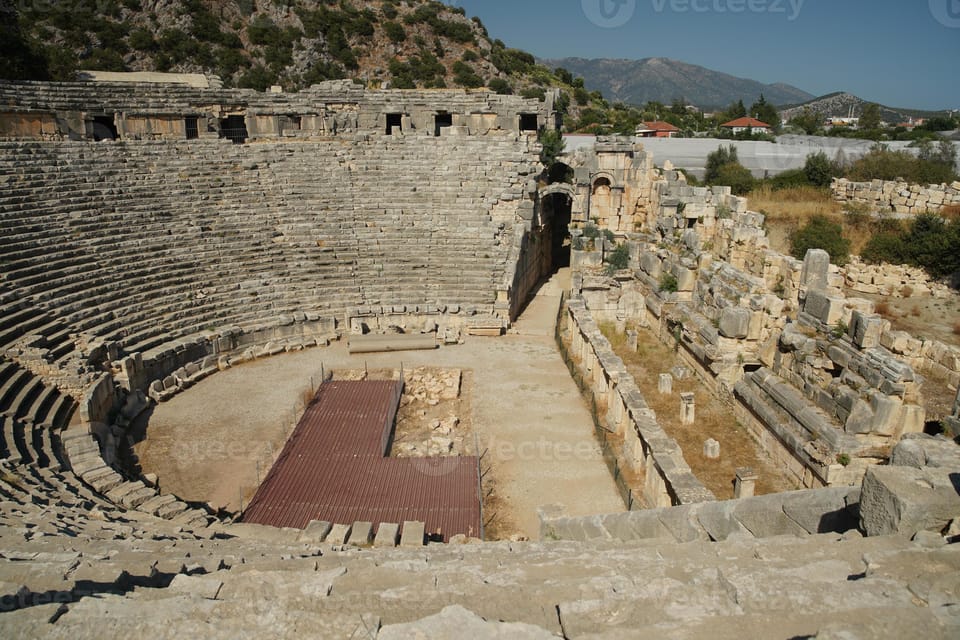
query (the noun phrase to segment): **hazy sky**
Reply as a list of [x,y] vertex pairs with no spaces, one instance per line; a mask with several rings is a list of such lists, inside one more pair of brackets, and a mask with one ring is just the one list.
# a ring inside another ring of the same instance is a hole
[[816,95],[842,90],[889,106],[929,109],[960,108],[960,0],[446,0],[448,4],[464,7],[468,16],[479,16],[493,37],[542,57],[626,58],[667,57],[767,83],[785,82]]

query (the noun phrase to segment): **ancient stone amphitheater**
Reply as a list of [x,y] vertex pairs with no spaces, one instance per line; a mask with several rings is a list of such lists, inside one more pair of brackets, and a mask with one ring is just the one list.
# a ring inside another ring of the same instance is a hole
[[[570,172],[543,172],[536,132],[555,123],[552,102],[461,91],[369,91],[348,82],[326,83],[296,94],[250,92],[172,83],[2,83],[0,87],[0,501],[0,628],[4,637],[254,637],[385,638],[429,637],[954,638],[960,634],[960,457],[952,441],[919,434],[931,418],[955,426],[959,413],[932,416],[923,394],[923,376],[935,374],[957,388],[960,355],[953,348],[892,331],[865,301],[842,296],[844,274],[815,251],[801,262],[769,250],[759,216],[726,189],[694,189],[628,139],[606,139],[564,159]],[[569,260],[574,276],[559,318],[558,342],[581,386],[599,402],[598,428],[610,435],[617,469],[629,469],[636,482],[622,489],[633,511],[579,518],[543,508],[540,541],[427,544],[417,523],[312,523],[303,530],[270,528],[216,517],[209,509],[161,492],[117,461],[128,427],[148,405],[189,389],[199,379],[245,361],[386,331],[400,323],[444,343],[507,331],[540,279]],[[651,331],[675,348],[803,490],[719,501],[696,477],[598,328],[598,322],[625,323]],[[629,268],[614,273],[599,268],[619,239],[630,251]],[[614,237],[584,235],[590,219]]]

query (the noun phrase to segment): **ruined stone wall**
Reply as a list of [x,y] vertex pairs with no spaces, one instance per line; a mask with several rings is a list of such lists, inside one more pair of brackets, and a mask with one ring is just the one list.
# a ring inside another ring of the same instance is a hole
[[649,508],[709,501],[715,499],[711,492],[695,477],[684,459],[678,444],[663,432],[653,411],[647,405],[641,393],[619,357],[615,354],[581,299],[570,299],[562,319],[563,339],[569,350],[573,363],[596,402],[601,423],[613,434],[622,438],[617,456],[621,468],[630,469],[631,486],[643,488],[639,493],[644,504]]
[[598,137],[594,147],[577,151],[570,157],[565,159],[574,170],[574,184],[576,191],[574,198],[573,221],[583,223],[594,221],[601,227],[620,233],[627,233],[636,229],[643,221],[654,199],[653,170],[652,157],[638,144],[628,137]]
[[903,181],[886,181],[876,180],[869,182],[852,182],[844,178],[835,178],[830,186],[835,201],[846,203],[857,203],[865,205],[872,211],[891,212],[905,214],[918,214],[928,212],[938,213],[949,207],[960,207],[960,182],[937,185],[923,185],[913,184]]
[[[297,93],[263,93],[250,90],[195,87],[184,84],[129,82],[0,82],[0,139],[92,139],[96,133],[93,118],[98,117],[115,126],[119,139],[187,139],[186,118],[197,118],[199,138],[220,136],[222,118],[240,115],[249,141],[323,137],[346,134],[385,134],[391,117],[396,121],[392,131],[399,135],[485,135],[496,132],[536,134],[539,129],[554,124],[552,95],[546,101],[468,90],[428,91],[368,90],[348,80],[324,82]],[[521,127],[521,117],[536,125],[524,132]],[[437,116],[443,117],[439,132]]]
[[630,272],[611,278],[597,273],[602,263],[602,252],[574,252],[573,264],[585,273],[574,279],[574,294],[581,292],[592,312],[607,320],[634,321],[653,330],[665,343],[680,343],[680,354],[714,392],[733,395],[738,418],[796,482],[811,487],[859,481],[867,467],[887,458],[894,444],[906,433],[922,431],[926,417],[921,394],[922,377],[916,372],[931,371],[949,379],[957,360],[955,351],[932,341],[921,342],[891,330],[867,300],[843,297],[844,278],[859,280],[866,269],[855,263],[842,273],[823,252],[814,252],[803,262],[770,250],[761,215],[748,211],[746,200],[732,196],[727,188],[690,188],[679,173],[666,169],[654,183],[655,203],[636,233],[628,235],[632,259]]
[[866,264],[856,256],[852,256],[850,261],[838,269],[847,288],[860,293],[877,294],[894,298],[908,298],[914,295],[931,295],[937,298],[946,298],[951,294],[948,286],[931,278],[923,269],[906,265],[881,264],[877,265]]

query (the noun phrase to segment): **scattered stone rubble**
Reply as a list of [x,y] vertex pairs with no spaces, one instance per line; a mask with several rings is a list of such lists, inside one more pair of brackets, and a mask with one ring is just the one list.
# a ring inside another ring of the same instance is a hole
[[462,372],[458,369],[441,369],[421,367],[404,372],[405,389],[401,397],[395,433],[395,439],[391,454],[400,457],[427,457],[468,455],[474,447],[472,430],[466,425],[462,425],[459,415],[462,410],[460,399]]
[[[600,321],[631,321],[655,331],[665,343],[676,344],[707,385],[723,395],[733,392],[737,417],[799,484],[810,487],[858,482],[868,467],[888,458],[894,445],[904,434],[922,432],[927,418],[920,393],[924,372],[932,372],[956,385],[960,380],[960,350],[932,341],[922,341],[892,330],[889,323],[874,313],[873,302],[843,296],[842,287],[869,270],[854,262],[844,273],[831,264],[825,251],[812,250],[802,262],[772,251],[762,227],[763,215],[748,212],[746,200],[732,196],[727,188],[688,187],[680,173],[665,169],[654,183],[658,201],[636,232],[625,235],[631,250],[631,270],[614,278],[596,276],[574,253],[573,295],[581,295],[592,315]],[[880,285],[901,292],[912,283],[897,271]]]

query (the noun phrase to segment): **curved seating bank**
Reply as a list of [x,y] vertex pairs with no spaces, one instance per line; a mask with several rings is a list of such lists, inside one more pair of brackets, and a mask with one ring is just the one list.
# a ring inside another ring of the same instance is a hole
[[[0,635],[83,638],[176,635],[226,637],[312,633],[320,637],[450,637],[496,632],[513,637],[647,635],[682,637],[741,637],[745,627],[764,637],[872,637],[871,631],[955,638],[959,557],[949,517],[956,505],[936,469],[868,469],[871,486],[728,503],[712,501],[618,368],[590,316],[600,305],[573,301],[563,317],[578,357],[592,369],[591,385],[609,400],[608,426],[626,433],[637,471],[647,474],[645,503],[664,508],[588,520],[543,514],[544,542],[423,546],[422,522],[388,523],[375,532],[361,523],[311,523],[304,531],[220,522],[205,508],[159,492],[149,479],[126,477],[113,457],[126,427],[146,407],[237,361],[320,344],[350,334],[401,328],[408,333],[500,332],[509,323],[542,265],[531,257],[531,231],[550,222],[537,218],[538,145],[530,134],[553,117],[551,104],[480,92],[368,92],[349,83],[327,83],[294,95],[148,85],[0,83],[0,444]],[[579,176],[619,229],[637,224],[634,213],[618,207],[619,175],[646,174],[651,160],[618,143],[597,163],[607,182],[592,185],[593,168]],[[952,468],[923,443],[919,466]],[[934,505],[929,509],[887,509],[909,491],[905,505]],[[244,141],[227,132],[231,125],[245,131]]]

